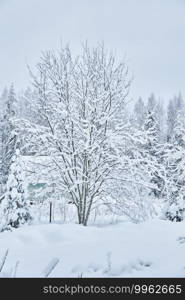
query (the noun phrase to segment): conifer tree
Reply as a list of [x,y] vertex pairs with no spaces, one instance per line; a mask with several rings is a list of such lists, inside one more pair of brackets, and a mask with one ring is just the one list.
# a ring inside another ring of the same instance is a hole
[[13,228],[17,228],[24,224],[31,222],[31,216],[29,211],[29,207],[28,203],[26,199],[26,190],[25,179],[23,175],[23,171],[20,156],[20,152],[17,148],[14,158],[13,156],[13,162],[10,168],[10,172],[8,178],[7,185],[7,189],[4,200],[3,200],[1,209],[3,210],[2,230],[10,230]]
[[156,189],[154,188],[151,193],[156,197],[161,197],[164,186],[164,183],[162,174],[162,170],[160,169],[160,165],[161,163],[160,158],[161,146],[159,142],[160,136],[160,130],[159,126],[158,121],[155,115],[155,112],[153,111],[148,110],[144,126],[145,136],[146,141],[145,143],[144,150],[149,156],[154,167],[151,171],[152,176],[151,183],[155,185],[156,185]]
[[178,111],[176,120],[174,126],[174,133],[172,137],[172,144],[168,152],[167,171],[168,175],[167,188],[167,203],[165,207],[165,217],[172,221],[178,221],[178,222],[183,220],[185,216],[185,128],[184,115],[182,111]]
[[[13,120],[16,114],[16,107],[17,103],[13,85],[12,84],[8,93],[6,102],[5,103],[5,111],[2,119],[1,126],[1,177],[1,181],[3,186],[5,187],[7,181],[11,163],[12,158],[15,152],[16,139],[16,135],[14,129],[14,124]],[[5,192],[4,188],[3,187],[3,192]]]

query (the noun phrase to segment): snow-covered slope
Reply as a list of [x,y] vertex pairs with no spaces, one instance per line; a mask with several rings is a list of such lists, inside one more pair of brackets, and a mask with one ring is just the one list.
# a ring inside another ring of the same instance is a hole
[[[166,221],[153,220],[137,225],[127,222],[114,225],[97,227],[93,226],[85,227],[73,224],[66,224],[36,225],[23,227],[12,232],[8,232],[0,233],[0,257],[2,257],[6,249],[9,249],[8,257],[5,265],[3,269],[4,275],[10,274],[10,270],[19,261],[16,277],[35,277],[44,276],[47,271],[47,264],[50,268],[53,262],[57,265],[50,274],[50,277],[133,277],[185,277],[185,237],[185,223],[174,223]],[[57,258],[59,259],[58,265]]]

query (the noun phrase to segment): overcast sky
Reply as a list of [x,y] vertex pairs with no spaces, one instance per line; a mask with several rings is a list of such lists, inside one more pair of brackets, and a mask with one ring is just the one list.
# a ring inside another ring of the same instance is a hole
[[0,0],[0,89],[14,81],[16,89],[24,88],[29,82],[29,77],[26,65],[34,66],[39,59],[42,50],[55,49],[59,47],[61,39],[64,43],[69,42],[74,52],[78,53],[80,48],[81,42],[88,40],[90,44],[94,44],[98,41],[104,41],[105,46],[115,51],[120,58],[126,56],[130,69],[134,76],[131,93],[131,97],[137,98],[140,96],[147,97],[152,91],[165,100],[169,98],[180,91],[185,97],[185,0]]

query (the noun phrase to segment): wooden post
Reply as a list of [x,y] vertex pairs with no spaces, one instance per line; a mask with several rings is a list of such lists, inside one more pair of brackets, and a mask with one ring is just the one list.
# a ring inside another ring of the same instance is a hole
[[52,223],[52,202],[50,200],[49,213],[49,223]]

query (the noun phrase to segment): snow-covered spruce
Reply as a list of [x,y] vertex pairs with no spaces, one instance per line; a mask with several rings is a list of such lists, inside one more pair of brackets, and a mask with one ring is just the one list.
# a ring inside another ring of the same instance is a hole
[[171,137],[172,145],[168,144],[166,162],[167,175],[168,174],[166,183],[167,185],[167,202],[164,209],[164,214],[166,218],[170,220],[179,222],[185,219],[185,167],[184,169],[185,164],[185,127],[184,114],[182,110],[179,110],[177,113],[176,119],[174,123],[173,134],[172,139]]
[[16,141],[17,139],[14,129],[15,129],[13,120],[16,114],[17,102],[13,84],[12,84],[9,90],[5,89],[2,96],[1,101],[1,105],[2,105],[1,109],[0,120],[0,171],[0,194],[3,194],[6,190],[6,185],[8,178],[9,173],[10,171],[10,167],[12,162],[12,158],[15,152]]
[[29,206],[25,198],[25,178],[23,178],[22,174],[22,169],[20,159],[20,152],[17,148],[15,156],[13,158],[13,162],[10,169],[10,172],[7,183],[7,190],[1,206],[2,220],[1,229],[2,231],[6,230],[10,230],[13,228],[17,228],[22,225],[31,221],[31,216],[29,212]]

